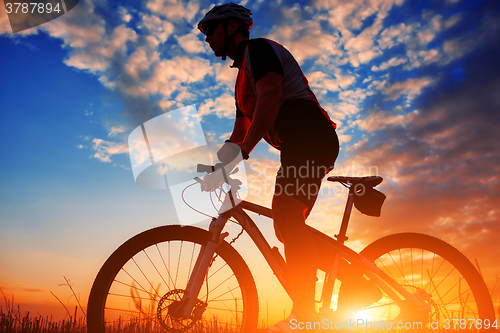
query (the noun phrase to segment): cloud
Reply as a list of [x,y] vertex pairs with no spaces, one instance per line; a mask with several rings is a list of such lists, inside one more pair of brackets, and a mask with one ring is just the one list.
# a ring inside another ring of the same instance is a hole
[[128,129],[124,126],[112,126],[110,129],[108,136],[113,137],[120,133],[122,133],[126,131]]
[[395,5],[399,5],[404,1],[400,0],[375,0],[369,1],[357,0],[353,1],[333,0],[319,0],[315,2],[315,8],[329,10],[329,21],[332,26],[340,30],[343,34],[352,30],[357,30],[361,28],[364,20],[373,15],[380,12],[380,19],[385,17],[390,9]]
[[339,40],[338,34],[333,35],[322,30],[319,22],[311,20],[301,22],[294,25],[285,25],[276,28],[274,32],[270,34],[269,38],[275,40],[290,50],[298,62],[302,63],[307,59],[318,57],[317,61],[323,63],[330,63],[330,57],[339,57],[343,54]]
[[321,71],[314,72],[307,75],[310,86],[316,90],[314,91],[326,90],[331,92],[340,91],[349,87],[356,81],[356,77],[352,75],[342,75],[340,69],[336,69],[332,76],[326,73]]
[[124,67],[124,71],[132,78],[139,81],[142,77],[147,76],[147,74],[150,69],[152,64],[159,63],[160,61],[159,53],[155,51],[151,52],[148,51],[149,47],[139,47],[132,53]]
[[220,118],[230,118],[235,116],[235,100],[233,95],[226,93],[214,99],[208,99],[204,101],[201,105],[199,109],[199,116],[205,116],[210,114],[214,114]]
[[229,91],[233,90],[236,78],[237,72],[234,68],[232,68],[225,63],[214,63],[213,66],[215,70],[215,78],[217,85],[225,88]]
[[402,115],[400,114],[392,115],[385,112],[380,111],[378,112],[369,114],[367,118],[359,119],[353,122],[352,124],[358,126],[362,130],[366,132],[371,132],[379,130],[384,129],[390,126],[400,126],[405,127],[412,122],[415,117],[418,116],[418,111]]
[[132,17],[129,12],[126,8],[120,6],[118,9],[121,17],[123,21],[129,23],[132,18]]
[[[478,259],[487,282],[496,274],[497,258],[500,254],[494,244],[500,230],[498,226],[500,191],[500,158],[497,125],[500,119],[499,77],[491,74],[500,69],[496,59],[500,46],[498,38],[474,51],[481,55],[481,63],[476,62],[478,55],[462,58],[463,69],[469,75],[458,85],[448,85],[446,90],[434,90],[433,94],[425,93],[425,97],[420,97],[421,108],[416,112],[398,116],[393,113],[373,112],[364,120],[356,123],[365,130],[366,137],[346,150],[350,159],[357,165],[376,166],[379,173],[385,180],[381,188],[388,198],[382,212],[382,218],[373,223],[372,219],[355,213],[356,224],[352,225],[351,233],[357,241],[365,244],[386,234],[407,231],[431,233],[455,245],[471,259]],[[428,84],[406,82],[404,90],[397,86],[388,92],[400,96],[400,92],[414,90],[414,94],[422,94],[421,89]],[[486,254],[484,248],[495,249]]]
[[381,20],[377,20],[373,25],[368,28],[364,30],[358,35],[356,37],[352,37],[347,40],[344,45],[345,49],[348,53],[351,64],[355,67],[358,67],[362,63],[366,63],[370,61],[377,56],[381,55],[382,53],[379,48],[374,45],[375,37],[379,32],[382,28]]
[[408,42],[410,38],[413,28],[411,25],[407,25],[404,23],[399,23],[401,24],[391,26],[387,28],[381,32],[377,41],[378,44],[381,49],[389,49],[399,44]]
[[389,69],[387,68],[398,66],[407,62],[407,60],[403,58],[395,57],[396,58],[392,58],[386,62],[383,63],[379,66],[372,66],[371,70],[374,71],[381,71]]
[[421,94],[422,90],[432,84],[434,80],[430,78],[417,78],[415,79],[411,79],[401,82],[397,82],[389,85],[384,89],[384,93],[387,97],[387,99],[392,101],[396,100],[404,95],[408,100],[413,100],[417,96]]
[[396,46],[403,45],[406,50],[406,56],[409,61],[409,63],[402,57],[397,58],[397,62],[395,64],[387,63],[382,67],[372,66],[373,71],[388,69],[386,68],[406,63],[405,69],[409,70],[439,62],[442,66],[453,60],[449,55],[452,54],[458,58],[462,57],[466,51],[455,53],[456,50],[453,42],[449,39],[439,40],[430,49],[429,44],[436,40],[436,36],[442,37],[446,35],[446,30],[451,28],[457,24],[462,18],[462,14],[456,14],[446,19],[441,15],[432,15],[425,11],[422,15],[422,23],[412,20],[407,23],[402,23],[388,27],[381,31],[376,41],[381,50],[389,52]]
[[185,20],[191,23],[198,12],[199,14],[200,8],[198,1],[188,1],[185,5],[182,1],[176,0],[150,0],[145,6],[154,13],[161,15],[171,21],[180,21]]
[[164,43],[168,38],[174,31],[174,25],[170,22],[162,19],[157,16],[153,15],[142,15],[142,21],[143,25],[149,30],[150,34],[148,37],[152,36],[156,38],[159,43]]
[[33,286],[28,285],[20,283],[11,283],[7,284],[1,284],[0,286],[0,290],[4,290],[8,292],[19,292],[38,293],[47,293],[50,291],[33,287]]
[[99,159],[100,161],[110,163],[111,161],[111,156],[115,155],[120,154],[128,153],[128,148],[126,144],[122,143],[113,142],[95,138],[92,140],[93,144],[93,148],[95,151],[93,158]]
[[204,42],[200,41],[199,37],[200,35],[200,31],[199,31],[196,26],[191,33],[181,36],[177,38],[179,44],[186,52],[191,53],[199,53],[204,52],[208,49],[205,48]]
[[62,17],[41,26],[40,29],[46,31],[53,37],[62,39],[69,52],[69,58],[64,61],[67,65],[99,75],[105,75],[104,80],[109,81],[109,77],[105,73],[113,64],[117,58],[125,56],[127,51],[127,43],[136,41],[138,37],[135,31],[123,25],[116,26],[110,33],[106,33],[106,23],[104,19],[94,13],[94,8],[91,2],[86,2],[78,5],[78,11],[73,10]]
[[175,91],[182,90],[185,85],[203,80],[205,76],[213,73],[213,71],[208,60],[196,57],[177,57],[173,59],[160,61],[154,68],[154,73],[148,80],[143,83],[150,94],[155,94],[159,93],[168,99]]
[[[357,67],[361,64],[369,62],[376,57],[382,54],[380,48],[375,44],[376,38],[382,29],[384,20],[394,5],[400,5],[402,1],[385,0],[363,1],[351,1],[321,0],[315,2],[315,6],[319,9],[324,9],[328,10],[327,20],[334,29],[340,32],[341,37],[341,41],[347,54],[348,59],[352,66]],[[367,19],[373,17],[373,23],[362,29],[363,25]]]

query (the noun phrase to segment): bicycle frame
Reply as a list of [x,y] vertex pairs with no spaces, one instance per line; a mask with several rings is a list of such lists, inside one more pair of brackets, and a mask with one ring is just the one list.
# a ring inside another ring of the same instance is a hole
[[[236,205],[230,190],[223,204],[234,208],[219,214],[218,218],[212,220],[209,230],[213,235],[206,245],[201,249],[187,284],[181,305],[177,310],[178,316],[189,317],[196,301],[205,277],[213,259],[216,248],[228,234],[222,232],[229,219],[235,218],[250,237],[264,257],[269,266],[287,293],[291,297],[291,290],[287,277],[288,273],[285,260],[276,247],[271,247],[254,222],[244,210],[250,211],[272,219],[272,213],[271,209],[243,200]],[[354,189],[351,185],[339,233],[332,238],[316,229],[309,226],[310,231],[316,241],[318,248],[318,252],[324,256],[323,265],[320,269],[326,273],[321,296],[322,305],[319,311],[325,313],[330,311],[331,300],[335,281],[339,275],[339,268],[348,264],[357,266],[362,268],[362,272],[366,275],[380,288],[401,308],[403,302],[410,302],[416,311],[428,310],[428,306],[413,294],[409,292],[374,264],[343,244],[347,239],[346,232],[352,210]]]

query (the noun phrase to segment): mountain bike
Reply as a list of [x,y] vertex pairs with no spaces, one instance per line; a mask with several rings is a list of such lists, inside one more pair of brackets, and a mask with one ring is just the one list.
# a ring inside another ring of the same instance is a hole
[[[242,233],[247,233],[286,292],[291,295],[287,268],[285,260],[277,247],[271,247],[247,211],[272,218],[271,209],[238,198],[239,182],[231,177],[231,172],[223,167],[198,165],[198,171],[209,174],[222,173],[223,181],[207,186],[207,180],[196,177],[196,184],[217,190],[222,204],[219,215],[213,218],[208,229],[182,225],[167,225],[144,231],[125,242],[105,262],[94,281],[88,301],[88,331],[94,333],[117,332],[250,332],[257,327],[259,312],[258,294],[252,273],[242,257],[232,245]],[[323,327],[338,329],[335,314],[340,313],[340,299],[356,299],[356,289],[351,282],[358,281],[360,286],[369,283],[379,289],[381,297],[359,309],[355,318],[372,322],[383,322],[395,328],[397,323],[420,322],[424,328],[432,324],[444,328],[462,328],[463,323],[477,329],[495,329],[497,324],[490,294],[480,274],[467,258],[454,247],[435,237],[416,233],[403,233],[386,236],[370,244],[358,254],[344,244],[353,206],[364,211],[362,197],[383,181],[379,176],[357,177],[331,176],[328,181],[337,182],[348,188],[347,200],[338,235],[331,237],[309,226],[317,245],[319,254],[319,271],[322,277],[316,284],[322,289],[317,301]],[[242,227],[240,233],[230,241],[225,228],[230,221]],[[340,283],[338,304],[332,303],[334,286]]]

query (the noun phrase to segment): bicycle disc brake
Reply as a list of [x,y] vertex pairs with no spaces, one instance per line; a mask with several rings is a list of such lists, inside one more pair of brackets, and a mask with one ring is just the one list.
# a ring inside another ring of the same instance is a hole
[[190,317],[180,317],[176,315],[176,311],[180,306],[183,295],[185,291],[181,289],[174,289],[165,294],[159,301],[157,309],[157,318],[161,326],[171,333],[181,333],[186,331],[193,327],[196,322],[202,318],[202,315],[206,308],[207,304],[204,302],[198,299],[195,304],[192,313]]

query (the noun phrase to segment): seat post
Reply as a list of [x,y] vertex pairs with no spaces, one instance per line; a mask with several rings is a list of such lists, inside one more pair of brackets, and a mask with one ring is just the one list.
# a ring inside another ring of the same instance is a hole
[[[333,291],[333,289],[342,257],[339,253],[335,253],[334,259],[332,264],[325,277],[325,283],[323,287],[321,299],[323,303],[320,309],[320,312],[329,313],[330,311],[331,298]],[[353,193],[354,195],[354,186],[351,184],[349,187],[349,191],[348,198],[346,204],[340,229],[338,234],[334,235],[338,243],[343,244],[349,238],[346,236],[346,232],[350,217],[354,200]]]
[[349,188],[348,198],[346,204],[339,233],[339,234],[335,235],[335,236],[337,240],[340,244],[345,244],[343,243],[349,239],[346,235],[347,228],[352,210],[352,208],[354,201],[354,187],[351,183],[351,185]]

